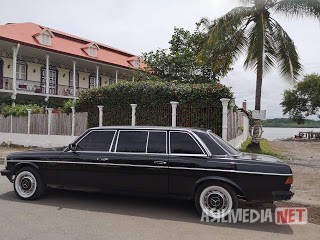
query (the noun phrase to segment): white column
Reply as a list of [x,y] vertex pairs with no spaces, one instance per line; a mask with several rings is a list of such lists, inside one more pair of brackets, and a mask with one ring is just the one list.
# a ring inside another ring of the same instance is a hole
[[75,130],[75,107],[73,107],[75,106],[71,107],[72,113],[72,121],[71,132],[71,136],[74,136]]
[[17,89],[17,78],[16,80],[17,60],[18,53],[20,46],[20,44],[16,45],[18,46],[14,46],[12,47],[13,51],[13,64],[12,68],[13,76],[12,74],[13,78],[13,91],[14,93],[12,99],[16,99]]
[[172,106],[172,127],[176,127],[176,122],[177,122],[176,118],[177,116],[176,112],[177,106],[179,103],[175,101],[171,101],[170,103]]
[[231,121],[231,125],[230,123],[231,129],[228,129],[229,132],[230,130],[230,135],[232,140],[235,136],[235,115],[233,109],[234,111],[234,106],[235,106],[234,102],[230,102],[229,107],[230,107]]
[[228,105],[228,102],[231,100],[227,98],[223,98],[219,100],[222,102],[223,109],[222,112],[222,139],[226,141],[227,141],[227,129],[228,131],[227,122]]
[[132,109],[132,126],[135,126],[136,124],[136,110],[137,104],[130,104]]
[[31,115],[32,109],[27,109],[28,116],[27,121],[27,134],[29,135],[30,134],[31,120]]
[[50,58],[49,54],[46,54],[46,94],[49,94],[49,69],[50,71],[49,66],[49,56]]
[[96,84],[95,82],[96,86],[94,87],[98,88],[99,86],[99,66],[96,66]]
[[117,70],[115,76],[115,80],[117,84],[118,82],[118,70]]
[[51,133],[51,125],[52,121],[51,123],[52,119],[52,114],[53,108],[47,108],[48,114],[48,135],[52,134]]
[[103,107],[105,106],[101,105],[96,106],[98,107],[99,111],[99,127],[102,127],[103,125]]
[[134,76],[132,76],[132,82],[136,81],[135,80]]
[[76,97],[76,61],[73,61],[73,97]]

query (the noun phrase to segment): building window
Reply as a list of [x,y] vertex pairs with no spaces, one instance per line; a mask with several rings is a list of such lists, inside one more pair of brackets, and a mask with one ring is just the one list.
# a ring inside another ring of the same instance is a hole
[[16,72],[16,79],[26,80],[27,78],[27,66],[25,62],[21,61],[17,61]]
[[49,46],[51,46],[51,36],[47,34],[43,34],[45,33],[41,34],[41,44]]
[[[96,82],[96,75],[97,74],[93,73],[89,75],[89,88],[95,88],[97,83]],[[101,86],[101,78],[99,75],[99,79],[98,86]]]
[[116,83],[116,78],[112,77],[110,77],[109,81],[109,85]]
[[95,47],[89,47],[89,55],[93,57],[97,57],[97,48]]
[[[69,88],[73,88],[73,71],[70,71],[69,74]],[[76,71],[75,77],[76,76],[75,82],[76,88],[79,88],[79,73]]]

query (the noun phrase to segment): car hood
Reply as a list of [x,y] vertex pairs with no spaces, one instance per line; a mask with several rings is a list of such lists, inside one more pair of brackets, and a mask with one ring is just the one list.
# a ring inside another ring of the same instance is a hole
[[37,160],[35,159],[49,158],[54,156],[58,156],[63,152],[66,147],[59,147],[57,148],[44,148],[32,149],[25,151],[10,153],[12,154],[7,155],[7,159],[9,160],[18,159],[22,160],[23,159],[27,160],[30,159]]

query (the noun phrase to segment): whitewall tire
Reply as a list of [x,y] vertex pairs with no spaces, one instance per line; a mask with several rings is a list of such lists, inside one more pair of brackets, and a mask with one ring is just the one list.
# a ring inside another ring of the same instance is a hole
[[237,196],[234,190],[228,185],[223,183],[213,182],[208,182],[201,185],[197,190],[195,196],[195,204],[198,211],[200,215],[205,214],[212,218],[217,219],[221,219],[226,217],[232,210],[237,208],[238,202]]
[[38,171],[35,169],[31,167],[23,167],[15,174],[14,183],[14,188],[15,192],[19,198],[26,200],[33,200],[39,198],[45,191],[46,187]]

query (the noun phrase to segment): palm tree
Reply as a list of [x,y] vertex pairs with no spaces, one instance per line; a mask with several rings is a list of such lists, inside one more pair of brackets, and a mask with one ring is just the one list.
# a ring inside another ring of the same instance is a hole
[[[240,0],[242,6],[233,9],[223,16],[215,20],[211,23],[207,20],[203,20],[208,30],[208,34],[199,55],[200,60],[209,56],[212,61],[212,67],[214,72],[218,70],[225,69],[233,63],[241,53],[245,52],[245,57],[244,68],[253,68],[256,72],[256,85],[255,110],[261,110],[261,95],[262,81],[264,74],[276,66],[280,69],[282,77],[289,82],[295,83],[302,72],[302,67],[293,41],[277,21],[271,15],[279,13],[286,16],[307,17],[314,17],[320,20],[320,0]],[[254,120],[254,128],[251,147],[260,149],[259,137],[260,120]]]

